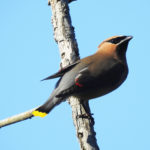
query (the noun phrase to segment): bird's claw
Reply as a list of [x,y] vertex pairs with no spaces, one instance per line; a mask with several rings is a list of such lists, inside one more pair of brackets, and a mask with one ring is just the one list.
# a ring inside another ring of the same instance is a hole
[[77,116],[77,119],[82,118],[91,120],[90,121],[90,124],[91,122],[94,126],[95,123],[94,118],[91,116],[95,114],[91,113],[89,114],[82,114]]

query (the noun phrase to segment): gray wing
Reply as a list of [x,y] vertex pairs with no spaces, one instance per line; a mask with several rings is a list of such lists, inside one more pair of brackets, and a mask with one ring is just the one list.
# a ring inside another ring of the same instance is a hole
[[61,77],[67,72],[77,65],[80,61],[81,60],[77,61],[76,62],[65,67],[59,71],[54,74],[43,79],[41,81],[47,80],[55,78]]

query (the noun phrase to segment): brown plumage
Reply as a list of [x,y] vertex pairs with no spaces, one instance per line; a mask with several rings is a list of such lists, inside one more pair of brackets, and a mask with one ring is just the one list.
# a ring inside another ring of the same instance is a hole
[[77,62],[66,67],[60,71],[55,74],[44,79],[45,80],[51,79],[53,78],[60,77],[59,81],[57,82],[56,87],[49,98],[46,103],[41,106],[35,111],[34,110],[33,115],[38,116],[42,116],[41,114],[45,115],[51,111],[54,107],[70,96],[75,96],[80,98],[85,101],[94,98],[104,95],[112,91],[118,87],[123,83],[127,76],[128,72],[128,68],[126,58],[126,52],[128,44],[128,43],[132,38],[132,36],[114,36],[112,37],[107,39],[102,42],[98,47],[98,49],[96,53],[92,55],[77,61]]

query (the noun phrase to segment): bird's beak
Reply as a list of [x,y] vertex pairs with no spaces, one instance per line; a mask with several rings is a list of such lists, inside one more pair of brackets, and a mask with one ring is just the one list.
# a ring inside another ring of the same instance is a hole
[[134,37],[132,36],[128,36],[124,39],[127,41],[129,41]]
[[124,43],[128,43],[133,37],[134,36],[124,36],[126,37],[117,44],[120,45]]

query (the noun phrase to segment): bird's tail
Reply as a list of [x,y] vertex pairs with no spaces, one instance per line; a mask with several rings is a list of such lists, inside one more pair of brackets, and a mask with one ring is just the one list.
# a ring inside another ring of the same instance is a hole
[[45,103],[32,112],[33,115],[35,116],[44,117],[57,105],[61,102],[61,99],[56,97],[52,97],[52,95]]

